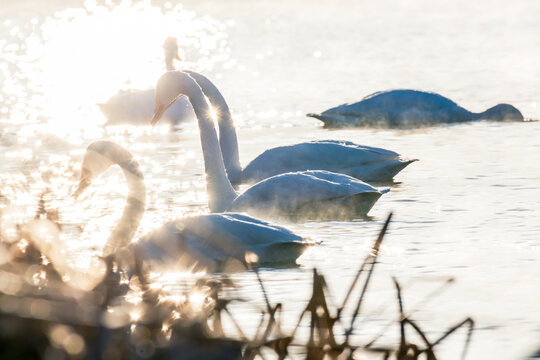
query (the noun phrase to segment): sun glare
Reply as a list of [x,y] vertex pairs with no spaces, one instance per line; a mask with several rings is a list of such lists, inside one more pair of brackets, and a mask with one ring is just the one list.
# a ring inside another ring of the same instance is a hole
[[[13,75],[0,68],[7,77],[1,86],[2,93],[7,96],[11,120],[19,119],[23,122],[41,122],[44,117],[55,134],[66,129],[83,128],[88,129],[90,125],[99,125],[105,122],[104,116],[97,107],[97,103],[104,102],[121,89],[147,89],[153,87],[157,78],[165,70],[162,45],[166,36],[177,36],[184,67],[200,71],[207,71],[216,64],[228,60],[228,49],[226,45],[225,25],[208,17],[198,17],[194,12],[185,10],[181,4],[170,5],[166,12],[149,1],[136,1],[125,0],[116,5],[87,0],[82,8],[68,9],[56,12],[54,16],[43,20],[33,19],[27,30],[14,25],[9,33],[18,41],[3,41],[0,45],[4,53],[2,57],[10,63],[15,64],[19,71]],[[7,109],[0,109],[2,113],[8,113]],[[186,57],[182,52],[190,52]],[[3,26],[12,26],[9,22]]]

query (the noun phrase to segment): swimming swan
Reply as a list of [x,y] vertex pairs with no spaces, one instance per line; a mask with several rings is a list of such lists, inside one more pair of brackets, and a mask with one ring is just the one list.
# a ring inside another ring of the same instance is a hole
[[[107,125],[122,124],[147,124],[148,118],[152,116],[155,102],[155,89],[148,89],[146,90],[120,90],[117,94],[113,96],[105,103],[98,104],[98,106],[107,119]],[[189,103],[185,99],[181,99],[178,103],[171,107],[164,116],[168,122],[175,124],[191,118],[192,114]],[[178,46],[176,38],[170,37],[165,40],[163,47],[165,58],[166,70],[174,70],[174,59],[180,60],[178,53]]]
[[438,94],[413,90],[391,90],[372,94],[360,101],[352,104],[344,104],[327,110],[319,114],[306,114],[322,121],[325,128],[352,127],[402,127],[406,128],[445,123],[456,123],[477,120],[510,121],[525,121],[519,110],[508,104],[499,104],[481,113],[473,113],[461,107],[449,99]]
[[[158,229],[143,237],[134,245],[137,254],[142,255],[143,260],[154,260],[171,259],[188,268],[215,270],[232,258],[244,263],[246,253],[255,253],[260,264],[293,264],[309,244],[301,237],[282,227],[241,214],[225,213],[218,214],[192,216],[169,222]],[[93,179],[115,164],[120,166],[126,177],[128,189],[127,202],[122,216],[116,225],[107,242],[104,253],[109,254],[123,247],[129,246],[143,216],[145,205],[146,193],[143,176],[139,168],[139,164],[129,152],[121,146],[109,141],[98,141],[89,145],[84,156],[80,181],[74,196],[79,196],[91,183]]]
[[297,171],[316,170],[324,170],[348,175],[367,182],[388,182],[403,169],[408,165],[416,160],[403,159],[400,155],[392,151],[379,148],[360,145],[349,141],[331,140],[319,140],[278,147],[267,150],[255,158],[243,170],[240,166],[237,136],[230,110],[222,94],[210,80],[201,74],[191,71],[183,71],[191,76],[199,85],[209,100],[217,115],[219,131],[219,139],[225,165],[229,179],[233,184],[244,183],[254,183],[278,174]]
[[234,190],[227,176],[216,131],[211,116],[210,107],[203,92],[195,80],[185,73],[178,71],[169,71],[162,75],[157,83],[156,108],[154,117],[151,122],[153,126],[158,121],[165,110],[181,95],[187,95],[198,118],[206,175],[209,207],[212,212],[235,211],[245,211],[256,215],[296,218],[345,218],[364,216],[384,192],[350,176],[321,170],[286,173],[268,178],[254,185],[239,195]]

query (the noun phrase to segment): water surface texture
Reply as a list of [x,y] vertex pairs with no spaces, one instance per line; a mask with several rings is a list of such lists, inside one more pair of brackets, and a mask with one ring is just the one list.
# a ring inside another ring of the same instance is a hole
[[[412,315],[432,338],[469,315],[478,321],[468,359],[520,359],[533,350],[540,338],[540,122],[516,123],[480,122],[403,131],[358,129],[330,131],[322,129],[319,121],[303,116],[347,102],[354,102],[375,91],[406,88],[438,92],[475,113],[499,103],[512,103],[528,118],[540,119],[540,1],[346,1],[217,1],[186,1],[181,4],[144,1],[0,1],[0,191],[4,216],[3,235],[13,234],[15,223],[32,218],[39,195],[48,188],[53,199],[49,205],[59,207],[64,227],[61,242],[73,267],[83,270],[92,266],[92,256],[99,254],[114,221],[120,216],[126,192],[122,171],[113,168],[97,179],[77,203],[70,196],[77,184],[83,152],[93,140],[109,139],[128,147],[141,163],[148,191],[147,207],[138,237],[168,220],[189,214],[207,212],[204,173],[198,130],[194,120],[172,131],[166,126],[103,126],[105,119],[95,104],[105,101],[120,89],[150,89],[164,69],[161,45],[166,36],[178,36],[183,61],[179,67],[200,71],[215,81],[230,105],[238,130],[241,160],[244,165],[267,148],[315,139],[342,139],[393,150],[417,160],[396,177],[397,184],[375,204],[369,221],[287,223],[295,232],[322,242],[303,256],[297,269],[264,270],[262,276],[268,287],[270,301],[285,303],[285,326],[293,326],[310,293],[311,269],[316,266],[327,278],[334,303],[340,303],[349,284],[390,210],[395,213],[363,311],[357,341],[366,342],[398,317],[391,275],[403,281],[405,305],[411,310],[451,276],[457,280]],[[253,273],[235,274],[245,297],[263,304]],[[463,330],[445,341],[438,351],[444,359],[457,359],[465,336]],[[399,330],[390,328],[379,344],[394,343]],[[259,322],[255,312],[242,315],[246,324]]]

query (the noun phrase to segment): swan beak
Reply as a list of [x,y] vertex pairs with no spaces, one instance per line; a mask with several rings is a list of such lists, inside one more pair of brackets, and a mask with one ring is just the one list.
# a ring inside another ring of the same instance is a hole
[[78,198],[87,187],[89,186],[90,182],[87,178],[82,178],[77,188],[73,194],[72,196],[77,200]]
[[182,60],[179,55],[178,52],[176,53],[174,58],[179,61],[183,61]]
[[156,107],[155,110],[154,115],[151,121],[151,125],[154,126],[160,119],[169,106],[164,104],[158,103],[156,103]]
[[92,178],[91,173],[84,168],[83,169],[81,175],[80,181],[77,188],[73,194],[72,196],[76,199],[81,195],[92,182]]

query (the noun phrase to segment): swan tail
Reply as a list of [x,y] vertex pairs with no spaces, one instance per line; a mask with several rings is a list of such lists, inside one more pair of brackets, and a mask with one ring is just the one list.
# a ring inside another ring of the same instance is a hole
[[318,114],[314,113],[309,113],[305,116],[316,118],[324,123],[324,128],[335,128],[351,126],[351,124],[348,124],[347,120],[342,117],[337,117],[333,115]]
[[331,117],[321,114],[311,113],[306,114],[306,116],[310,117],[315,118],[321,121],[326,125],[324,126],[330,125],[328,126],[333,125],[334,119]]
[[372,171],[366,172],[365,167],[361,166],[354,168],[354,171],[348,174],[370,184],[377,184],[381,185],[386,184],[392,184],[394,177],[410,164],[419,160],[417,159],[406,159],[398,158],[392,161],[385,162],[379,163],[379,168],[377,163],[373,164]]
[[306,116],[316,118],[320,120],[324,119],[322,114],[311,113],[307,113],[309,114],[306,114]]
[[305,242],[289,242],[287,243],[280,243],[269,246],[264,249],[264,253],[261,257],[261,265],[270,265],[277,266],[282,265],[284,266],[294,264],[296,263],[296,259],[311,245]]
[[420,160],[418,159],[402,159],[399,164],[395,167],[395,173],[392,177],[396,175],[405,168],[414,162],[416,162]]
[[400,164],[398,172],[402,170],[406,167],[414,162],[419,161],[419,159],[402,159]]

